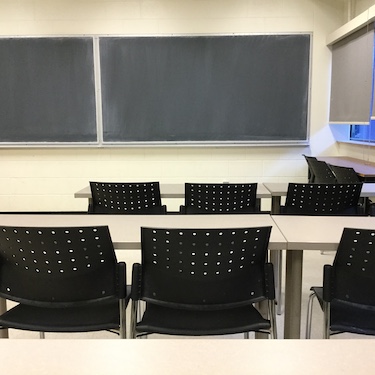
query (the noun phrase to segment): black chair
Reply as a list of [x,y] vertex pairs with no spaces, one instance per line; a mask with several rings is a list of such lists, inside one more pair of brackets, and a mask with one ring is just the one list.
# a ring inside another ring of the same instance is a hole
[[185,183],[185,201],[184,205],[180,206],[180,213],[189,214],[236,214],[255,213],[260,211],[256,196],[257,192],[257,183],[233,184],[225,183],[221,184],[195,183]]
[[166,206],[161,203],[160,189],[159,182],[131,183],[126,183],[90,182],[90,186],[92,195],[92,201],[89,206],[89,213],[108,214],[166,214]]
[[317,161],[317,159],[316,157],[308,156],[304,154],[303,155],[308,165],[308,181],[309,183],[313,183],[315,178],[315,174],[314,176],[311,165],[314,161]]
[[108,228],[104,226],[90,227],[18,227],[0,226],[0,296],[19,303],[0,316],[0,327],[43,332],[84,332],[106,330],[117,330],[122,338],[126,337],[125,307],[129,299],[126,288],[126,267],[124,262],[117,262]]
[[[324,184],[312,183],[308,184],[298,183],[289,183],[288,188],[285,205],[280,207],[280,214],[289,215],[317,215],[328,216],[326,215],[349,216],[356,215],[363,216],[367,215],[366,209],[359,204],[361,191],[362,187],[362,183],[352,184]],[[282,273],[282,255],[280,252],[279,257],[277,271],[280,276]],[[281,291],[277,290],[278,313],[280,312],[281,300]]]
[[309,167],[310,165],[312,175],[314,176],[313,183],[337,183],[337,181],[336,177],[329,166],[326,162],[312,159],[309,162]]
[[335,176],[337,181],[337,183],[357,183],[361,182],[359,177],[353,168],[344,167],[332,165],[329,164],[329,168],[331,169]]
[[320,184],[314,183],[310,184],[296,183],[289,183],[288,188],[285,205],[280,207],[280,214],[286,214],[309,215],[366,215],[365,210],[359,205],[359,201],[362,187],[362,183],[352,184]]
[[313,301],[316,296],[324,313],[324,338],[328,338],[332,335],[347,332],[356,334],[375,335],[375,240],[375,230],[364,229],[344,228],[343,232],[333,264],[324,266],[323,287],[311,287],[312,293],[309,300],[306,330],[306,337],[310,339]]
[[[131,336],[135,337],[154,333],[174,335],[185,335],[192,336],[243,333],[247,335],[250,331],[270,333],[276,339],[273,268],[271,263],[265,263],[271,227],[257,228],[211,229],[167,229],[141,228],[142,250],[142,264],[133,264],[132,287]],[[269,319],[263,318],[253,304],[268,300]],[[146,305],[143,316],[137,321],[139,301],[144,301]]]

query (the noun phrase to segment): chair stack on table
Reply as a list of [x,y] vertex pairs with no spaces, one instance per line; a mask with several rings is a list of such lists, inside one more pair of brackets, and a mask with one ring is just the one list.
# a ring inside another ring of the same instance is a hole
[[166,206],[161,203],[160,187],[159,182],[119,183],[113,182],[90,182],[90,186],[92,195],[92,202],[89,207],[89,213],[106,214],[166,214]]
[[335,176],[337,183],[358,183],[361,181],[360,180],[357,174],[353,168],[344,167],[328,164],[329,167],[332,171]]
[[318,160],[314,157],[303,155],[305,158],[308,165],[308,183],[338,183],[335,175],[328,164],[326,162]]
[[[142,264],[133,265],[132,289],[131,336],[135,337],[155,333],[173,335],[186,335],[193,336],[244,333],[246,337],[250,331],[270,333],[271,337],[276,338],[276,329],[274,299],[275,295],[272,264],[266,262],[271,226],[257,228],[213,229],[182,229],[142,228]],[[269,319],[263,317],[253,304],[267,301]],[[145,302],[146,306],[143,314],[139,320],[139,301]]]
[[306,337],[310,339],[313,300],[316,296],[324,313],[324,338],[328,338],[332,335],[347,332],[358,334],[375,335],[375,240],[375,230],[348,228],[344,229],[333,264],[324,266],[323,287],[311,287],[312,293],[309,300],[306,330]]
[[126,266],[124,262],[117,262],[108,227],[104,226],[86,227],[18,227],[0,226],[0,297],[18,302],[16,306],[0,315],[0,327],[42,332],[41,338],[45,332],[85,332],[107,330],[117,330],[122,338],[126,338],[126,324],[125,311],[130,295],[126,287]]
[[180,206],[180,213],[189,214],[242,214],[259,212],[260,208],[257,199],[257,183],[235,183],[231,184],[227,183],[185,183],[185,201],[184,205]]

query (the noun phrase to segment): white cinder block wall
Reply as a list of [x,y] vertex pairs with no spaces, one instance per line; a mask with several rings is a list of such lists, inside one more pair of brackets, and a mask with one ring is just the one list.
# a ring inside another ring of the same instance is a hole
[[[86,200],[73,198],[74,192],[88,185],[88,180],[115,181],[155,181],[166,182],[205,181],[211,182],[228,181],[234,182],[293,181],[306,181],[307,169],[302,153],[321,155],[356,154],[361,149],[339,146],[335,141],[328,125],[331,53],[325,42],[326,36],[346,22],[348,15],[348,4],[346,0],[130,0],[74,0],[70,1],[32,0],[0,0],[0,36],[89,35],[97,34],[146,35],[183,33],[194,34],[313,32],[311,96],[311,147],[253,147],[217,148],[197,147],[143,148],[0,148],[0,211],[69,210],[87,210]],[[356,1],[355,12],[359,13],[372,5],[373,1]]]

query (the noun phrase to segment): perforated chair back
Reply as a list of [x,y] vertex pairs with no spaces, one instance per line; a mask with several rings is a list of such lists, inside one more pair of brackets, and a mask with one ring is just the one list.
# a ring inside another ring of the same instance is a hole
[[365,335],[375,335],[375,296],[374,292],[375,286],[375,230],[368,229],[344,228],[340,242],[332,265],[328,264],[324,265],[323,282],[323,287],[311,286],[312,293],[309,298],[306,331],[306,337],[310,339],[313,305],[314,298],[317,298],[324,313],[323,328],[324,338],[328,338],[332,335],[346,332]]
[[362,183],[352,184],[312,184],[290,183],[289,182],[285,206],[281,207],[281,213],[285,214],[328,215],[351,215],[366,214],[358,205],[362,187]]
[[308,161],[314,176],[314,183],[338,183],[334,174],[327,163],[323,161],[313,160]]
[[339,300],[348,303],[360,304],[369,306],[373,306],[375,315],[375,229],[364,229],[344,228],[341,240],[333,263],[330,284],[330,293],[329,300]]
[[257,192],[257,183],[235,184],[211,184],[189,183],[185,183],[185,205],[180,207],[180,212],[188,214],[223,214],[250,213],[259,212],[257,205],[257,200],[256,196]]
[[268,290],[268,286],[265,280],[265,264],[271,227],[261,227],[259,228],[210,229],[168,229],[142,228],[142,275],[139,287],[140,299],[160,305],[189,309],[216,309],[225,307],[232,307],[251,304],[269,297],[274,298],[274,290]]
[[119,276],[117,270],[117,262],[108,228],[104,226],[92,227],[85,227],[58,228],[47,227],[33,228],[0,226],[0,293],[1,297],[35,306],[67,306],[82,303],[107,300],[124,297],[124,285],[120,286]]
[[330,168],[334,174],[338,183],[356,183],[360,182],[360,180],[357,174],[353,168],[343,167],[339,166],[329,165]]
[[89,213],[110,214],[162,214],[166,213],[166,206],[161,204],[160,186],[158,182],[132,183],[120,183],[94,182],[90,182],[90,186],[92,195],[92,203],[89,208]]

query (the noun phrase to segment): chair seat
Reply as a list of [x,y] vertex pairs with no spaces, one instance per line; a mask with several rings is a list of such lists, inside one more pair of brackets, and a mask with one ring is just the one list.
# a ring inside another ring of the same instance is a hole
[[343,303],[332,301],[331,304],[331,330],[333,333],[338,332],[347,332],[359,334],[370,335],[375,335],[375,311],[374,307],[359,307],[358,305]]
[[118,300],[110,303],[88,306],[65,308],[45,308],[20,304],[9,310],[0,317],[0,325],[4,327],[34,331],[53,332],[83,332],[114,329],[119,329],[119,313]]
[[[366,307],[355,304],[345,303],[333,300],[330,306],[330,310],[331,314],[330,319],[331,324],[330,329],[333,333],[346,332],[369,335],[375,335],[375,309],[372,307]],[[311,289],[315,294],[320,304],[321,308],[323,308],[323,287],[312,287]]]
[[270,329],[270,321],[262,317],[261,315],[252,305],[224,310],[187,310],[170,308],[148,303],[141,322],[137,324],[137,332],[143,332],[176,335],[189,335],[193,336],[208,335],[216,335],[231,334]]

